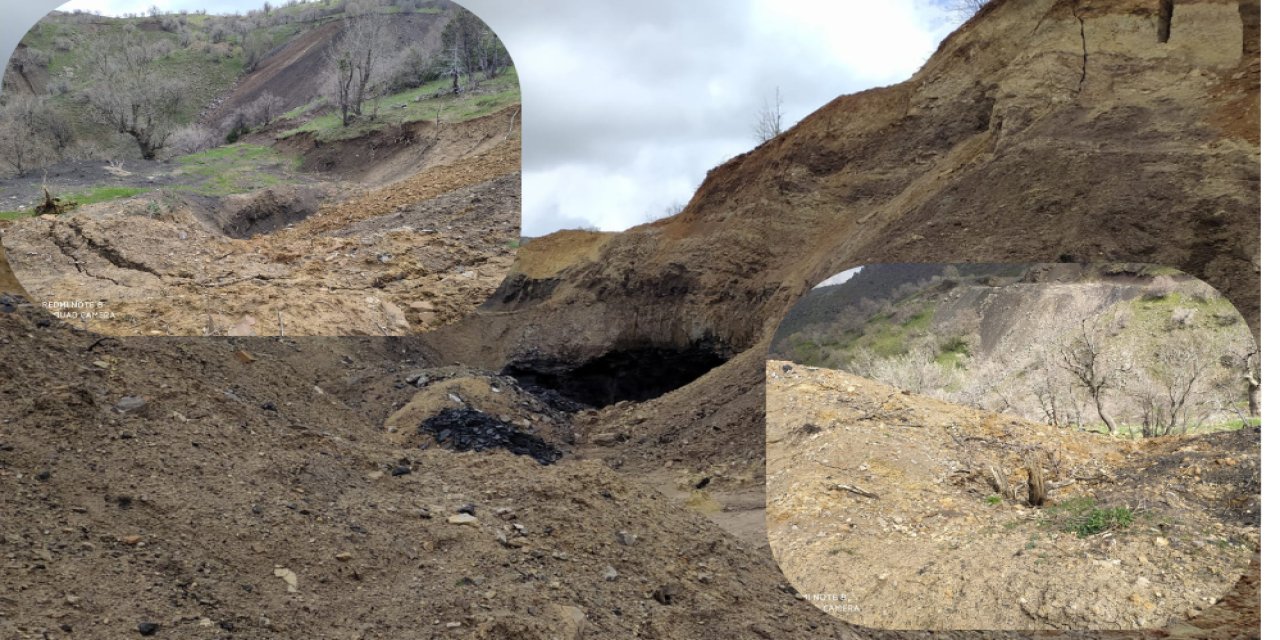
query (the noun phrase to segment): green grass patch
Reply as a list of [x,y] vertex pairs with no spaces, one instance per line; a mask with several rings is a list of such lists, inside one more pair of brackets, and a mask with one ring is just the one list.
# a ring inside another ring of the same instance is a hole
[[[520,102],[520,92],[517,75],[513,69],[509,69],[499,77],[483,82],[481,91],[465,93],[460,96],[447,95],[439,98],[431,97],[436,93],[451,86],[451,79],[445,78],[377,100],[377,118],[365,117],[344,128],[337,112],[319,116],[293,129],[281,133],[277,137],[281,139],[305,133],[312,133],[321,141],[333,141],[357,138],[381,129],[391,124],[434,121],[438,118],[443,123],[457,123],[492,114]],[[374,112],[374,100],[365,102],[364,110],[367,115]],[[305,111],[294,116],[300,117]]]
[[1098,506],[1095,499],[1088,497],[1079,497],[1064,501],[1045,510],[1045,514],[1051,524],[1064,531],[1075,533],[1078,537],[1083,538],[1109,531],[1128,528],[1134,521],[1134,512],[1127,506],[1105,507]]
[[301,105],[282,114],[281,118],[288,119],[297,119],[316,109],[320,108],[324,101],[323,99],[316,99],[307,104]]
[[210,196],[224,196],[248,192],[280,184],[284,181],[278,176],[264,170],[279,169],[296,166],[297,160],[264,146],[239,143],[177,158],[184,173],[201,179],[201,183],[195,186],[178,187],[174,189]]
[[954,369],[963,368],[965,362],[971,355],[970,347],[964,339],[960,337],[954,337],[947,340],[940,345],[938,354],[935,359],[938,364],[948,368]]
[[62,201],[73,202],[79,205],[88,205],[131,197],[147,192],[147,188],[131,187],[99,187],[83,192],[79,192],[64,196]]
[[[150,191],[146,188],[115,186],[105,186],[68,194],[54,193],[55,197],[72,207],[89,205],[132,197]],[[36,212],[30,210],[6,211],[0,211],[0,220],[7,220],[11,221],[34,216]]]
[[903,330],[911,331],[922,330],[928,327],[932,320],[934,314],[934,310],[931,306],[930,308],[920,311],[912,315],[902,326]]
[[995,495],[990,495],[985,498],[984,501],[986,504],[994,506],[1002,503],[1002,499],[1001,496]]

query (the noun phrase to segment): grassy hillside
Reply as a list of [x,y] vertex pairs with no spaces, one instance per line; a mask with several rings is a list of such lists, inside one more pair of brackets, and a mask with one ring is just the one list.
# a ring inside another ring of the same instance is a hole
[[[187,13],[103,17],[79,12],[50,14],[27,34],[6,69],[0,105],[0,195],[9,196],[0,217],[11,220],[26,215],[42,193],[40,176],[54,175],[53,193],[77,204],[91,204],[111,195],[122,199],[158,187],[216,198],[284,183],[303,167],[295,145],[289,152],[274,149],[275,142],[307,132],[320,144],[353,139],[394,126],[423,121],[455,123],[495,113],[520,101],[518,78],[501,43],[477,18],[446,0],[379,0],[357,3],[340,0],[318,0],[230,15]],[[368,47],[367,92],[354,98],[337,93],[338,56],[365,60],[363,47]],[[446,37],[452,45],[471,43],[460,56],[444,55]],[[137,113],[147,114],[140,126],[119,126],[116,122]],[[103,81],[113,66],[143,70]],[[376,38],[358,40],[361,26],[376,25]],[[121,115],[105,116],[103,103],[124,105]],[[352,105],[344,122],[340,105]],[[125,58],[143,61],[125,66]]]

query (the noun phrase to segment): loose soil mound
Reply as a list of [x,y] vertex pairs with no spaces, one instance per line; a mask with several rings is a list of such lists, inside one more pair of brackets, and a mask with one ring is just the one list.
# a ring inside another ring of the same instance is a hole
[[766,554],[748,549],[709,522],[648,490],[638,489],[598,462],[566,459],[548,467],[502,450],[473,454],[399,447],[381,435],[383,414],[417,389],[403,379],[423,366],[439,365],[408,341],[355,339],[106,340],[65,327],[29,310],[0,314],[0,393],[0,475],[0,544],[7,568],[0,575],[0,635],[10,638],[137,636],[139,624],[158,624],[158,637],[217,638],[556,638],[853,637],[838,624],[783,590],[784,580]]

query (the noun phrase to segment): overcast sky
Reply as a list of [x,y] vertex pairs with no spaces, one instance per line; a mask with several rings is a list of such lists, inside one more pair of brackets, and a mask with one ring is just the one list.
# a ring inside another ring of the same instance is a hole
[[[688,200],[709,169],[756,146],[753,129],[759,109],[780,90],[785,128],[839,95],[905,80],[923,63],[954,24],[954,16],[939,7],[936,0],[574,0],[460,0],[489,24],[510,48],[521,78],[524,107],[524,235],[542,235],[558,229],[590,226],[617,231],[651,219]],[[261,0],[74,0],[61,7],[113,14],[144,11],[154,3],[164,10],[203,9],[215,13],[261,8]],[[51,0],[9,5],[12,0],[3,0],[6,12],[33,11],[30,20],[7,20],[2,28],[5,52],[41,14],[62,4]]]

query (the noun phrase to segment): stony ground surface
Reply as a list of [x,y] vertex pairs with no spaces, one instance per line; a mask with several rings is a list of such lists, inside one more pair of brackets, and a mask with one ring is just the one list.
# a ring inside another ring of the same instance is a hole
[[[0,637],[138,638],[140,625],[158,625],[157,638],[556,638],[853,637],[852,632],[795,598],[769,557],[656,492],[627,481],[603,463],[571,456],[548,466],[501,449],[471,454],[400,440],[384,426],[395,409],[442,388],[480,391],[478,372],[434,363],[426,346],[397,339],[105,339],[61,325],[26,307],[0,316],[0,485]],[[482,393],[510,397],[512,423],[532,417],[558,424],[559,418],[510,386],[510,379],[490,377]],[[570,453],[574,447],[553,428],[542,433]]]
[[520,224],[520,137],[499,138],[487,125],[507,127],[506,118],[470,124],[472,139],[467,143],[450,138],[446,150],[405,159],[411,150],[387,160],[408,175],[388,184],[356,187],[344,181],[277,188],[211,201],[160,193],[80,208],[61,215],[21,220],[6,226],[3,237],[14,272],[37,303],[78,303],[66,309],[83,328],[110,335],[398,335],[425,331],[450,323],[481,304],[498,286],[514,259]]
[[[795,587],[846,620],[871,627],[914,629],[1137,629],[1196,623],[1196,617],[1227,594],[1259,550],[1259,430],[1133,441],[1059,429],[913,395],[846,373],[770,360],[768,372],[768,524],[773,551]],[[1085,499],[1100,508],[1131,508],[1132,523],[1083,536],[1071,529],[1086,521]],[[1027,506],[1026,459],[1041,459],[1051,491],[1048,505]],[[996,497],[987,469],[1002,468],[1018,492],[1014,499]]]

